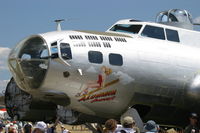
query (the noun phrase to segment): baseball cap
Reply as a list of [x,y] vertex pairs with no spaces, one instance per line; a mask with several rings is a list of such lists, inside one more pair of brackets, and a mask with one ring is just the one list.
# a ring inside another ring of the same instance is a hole
[[45,131],[47,128],[46,122],[45,124],[43,121],[38,121],[40,122],[37,122],[34,128],[37,128],[43,131]]
[[158,130],[158,125],[154,122],[156,121],[151,120],[147,121],[147,122],[144,127],[144,129],[150,132],[157,132]]
[[64,128],[66,128],[62,125],[59,127]]
[[198,117],[199,116],[195,113],[191,113],[190,116],[192,118],[197,119]]
[[121,122],[122,124],[123,125],[127,125],[135,123],[135,122],[132,117],[128,116],[127,116],[123,118]]

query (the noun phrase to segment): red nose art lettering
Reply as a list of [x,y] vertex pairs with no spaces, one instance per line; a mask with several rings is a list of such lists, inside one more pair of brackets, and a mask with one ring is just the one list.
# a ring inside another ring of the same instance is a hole
[[91,103],[105,101],[109,101],[114,99],[116,94],[117,90],[110,90],[112,91],[108,91],[99,93],[89,96],[82,97],[82,98],[78,100],[79,102],[84,101],[90,101]]
[[114,99],[116,97],[114,96],[110,97],[98,99],[95,99],[91,101],[91,103],[104,101],[109,101]]

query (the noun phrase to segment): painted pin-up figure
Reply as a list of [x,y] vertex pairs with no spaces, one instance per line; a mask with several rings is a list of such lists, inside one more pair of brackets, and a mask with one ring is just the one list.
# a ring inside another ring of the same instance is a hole
[[94,89],[99,88],[103,88],[105,87],[106,77],[112,73],[112,70],[111,69],[104,66],[102,66],[101,69],[101,71],[99,75],[98,74],[98,79],[95,81],[88,81],[87,86],[81,93],[77,94],[78,97],[78,95],[80,96],[88,94],[89,90],[93,89],[96,88]]

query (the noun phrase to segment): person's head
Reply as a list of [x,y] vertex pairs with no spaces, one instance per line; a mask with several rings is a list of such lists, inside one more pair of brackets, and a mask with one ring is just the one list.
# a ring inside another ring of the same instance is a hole
[[37,122],[34,128],[33,133],[45,133],[47,128],[46,122],[45,124],[43,121],[38,121],[40,122]]
[[60,126],[62,131],[65,130],[65,127],[62,125]]
[[18,133],[18,132],[15,126],[10,126],[8,132],[9,133]]
[[49,127],[50,129],[50,124],[49,123],[46,124],[48,129]]
[[198,115],[195,113],[191,113],[189,118],[191,126],[192,125],[196,125],[198,121]]
[[28,133],[27,132],[29,133],[32,132],[32,128],[33,128],[31,123],[27,122],[29,123],[26,123],[23,129],[24,131],[24,133]]
[[133,127],[135,124],[135,122],[132,117],[128,116],[127,116],[123,118],[121,122],[122,126],[125,128],[133,128]]
[[12,121],[13,124],[17,124],[17,121]]
[[150,120],[148,121],[147,122],[144,127],[144,129],[148,132],[158,132],[158,125],[154,122],[156,121]]
[[174,128],[170,128],[172,129],[167,130],[167,133],[177,133],[177,132]]
[[110,119],[105,122],[105,126],[106,130],[112,131],[116,131],[115,130],[117,127],[117,121],[113,119]]

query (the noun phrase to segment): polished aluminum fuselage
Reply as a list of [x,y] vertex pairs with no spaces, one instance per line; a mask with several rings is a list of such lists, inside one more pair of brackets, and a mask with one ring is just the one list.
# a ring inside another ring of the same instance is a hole
[[[66,106],[76,111],[91,115],[95,115],[106,118],[117,118],[122,114],[130,107],[137,107],[141,105],[150,108],[145,116],[146,118],[150,118],[167,120],[172,115],[181,115],[179,110],[190,111],[196,111],[200,113],[199,105],[200,93],[200,80],[199,76],[200,64],[200,45],[187,45],[180,43],[165,40],[161,40],[135,35],[119,34],[102,32],[70,31],[57,31],[38,35],[40,37],[46,42],[50,55],[51,53],[51,43],[58,40],[63,43],[69,43],[72,51],[72,60],[66,60],[67,64],[62,63],[56,59],[48,58],[48,69],[42,84],[38,89],[21,88],[34,96],[43,99],[53,99],[58,95],[64,95],[71,100],[66,101]],[[88,51],[98,51],[102,53],[103,57],[103,62],[99,64],[97,63],[91,63],[88,58]],[[111,53],[120,54],[123,58],[123,65],[119,66],[111,65],[109,62],[109,54]],[[99,40],[89,40],[85,38],[81,39],[70,39],[69,35],[92,36],[96,36]],[[100,36],[109,37],[113,40],[101,40]],[[95,43],[101,43],[101,47],[97,46],[91,46],[90,43]],[[102,43],[109,42],[111,47],[104,47]],[[126,40],[125,42],[121,41],[117,41],[113,38],[122,38]],[[101,80],[104,85],[100,87],[96,84]],[[165,114],[174,109],[170,116]],[[64,72],[67,72],[68,76],[64,76]],[[190,40],[191,42],[197,40]],[[90,86],[92,83],[93,87]]]
[[[64,92],[71,99],[71,103],[69,106],[73,109],[89,114],[109,117],[119,115],[128,108],[136,104],[152,105],[159,104],[170,106],[177,106],[183,108],[189,105],[185,105],[187,99],[190,98],[198,99],[198,92],[196,92],[196,88],[191,88],[193,81],[197,77],[200,66],[200,53],[198,48],[180,44],[180,43],[171,42],[164,40],[160,40],[142,37],[136,38],[126,38],[127,42],[126,43],[110,42],[112,48],[96,47],[73,47],[73,44],[78,44],[85,41],[71,41],[67,39],[65,41],[71,44],[73,59],[68,61],[71,66],[65,66],[51,60],[48,72],[44,83],[40,91],[47,91],[54,90],[60,92]],[[98,80],[98,75],[101,71],[102,65],[112,69],[112,73],[106,78],[108,82],[119,78],[119,82],[102,90],[98,91],[98,93],[104,92],[110,90],[116,90],[116,98],[110,101],[104,101],[95,103],[91,103],[90,100],[82,101],[77,101],[81,98],[74,96],[78,93],[81,92],[88,81],[94,81]],[[90,63],[88,59],[88,51],[92,51],[99,51],[103,53],[103,63],[101,64]],[[109,64],[108,57],[109,53],[117,53],[123,55],[123,66],[114,66]],[[69,71],[70,75],[68,78],[63,77],[63,71]],[[82,70],[82,75],[78,72],[78,68]],[[155,96],[158,98],[156,100],[151,98]]]

